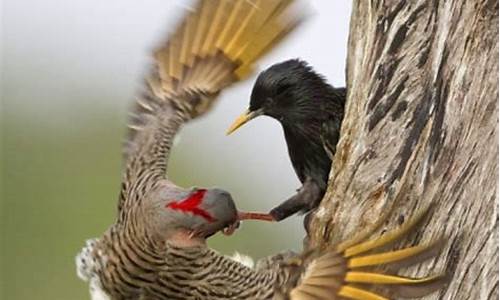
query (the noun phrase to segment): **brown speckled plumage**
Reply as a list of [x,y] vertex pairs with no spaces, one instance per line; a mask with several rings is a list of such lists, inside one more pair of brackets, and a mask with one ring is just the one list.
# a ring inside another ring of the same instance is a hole
[[[275,283],[284,280],[284,275],[272,271],[260,272],[250,269],[203,246],[188,248],[178,247],[168,242],[167,234],[162,235],[162,225],[155,212],[163,203],[157,199],[169,189],[180,189],[166,179],[168,157],[175,135],[184,123],[207,112],[222,89],[243,78],[252,70],[253,63],[291,30],[301,19],[301,13],[291,8],[295,1],[284,0],[258,1],[207,0],[198,2],[193,11],[189,12],[168,41],[154,52],[154,63],[144,85],[137,98],[129,123],[129,132],[124,148],[124,170],[118,204],[118,219],[101,238],[90,241],[78,257],[79,275],[91,283],[91,288],[101,289],[112,299],[227,299],[269,298]],[[185,218],[195,218],[191,214]],[[229,280],[222,275],[231,276]]]

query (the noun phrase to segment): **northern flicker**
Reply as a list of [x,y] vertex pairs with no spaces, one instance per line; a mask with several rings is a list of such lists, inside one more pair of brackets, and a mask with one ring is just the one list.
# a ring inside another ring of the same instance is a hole
[[222,89],[241,79],[250,72],[255,61],[301,21],[302,13],[293,9],[294,0],[201,0],[193,11],[189,12],[169,40],[154,53],[154,66],[146,80],[144,89],[137,99],[130,123],[130,130],[125,148],[125,165],[119,198],[117,220],[100,238],[89,240],[76,259],[78,275],[89,283],[93,299],[202,299],[211,300],[234,299],[314,299],[323,300],[344,297],[355,299],[385,299],[355,284],[371,283],[398,286],[393,291],[408,295],[425,295],[443,283],[441,276],[415,279],[371,273],[364,269],[370,266],[412,260],[416,263],[415,255],[432,254],[437,247],[435,243],[382,254],[364,254],[369,251],[389,243],[403,236],[416,222],[411,223],[395,232],[365,243],[358,243],[358,239],[327,249],[311,251],[298,255],[281,255],[272,257],[254,268],[250,268],[207,247],[206,239],[219,231],[231,230],[239,220],[256,217],[238,211],[229,193],[218,188],[180,188],[166,178],[168,156],[174,137],[182,124],[206,112]]
[[249,108],[233,124],[228,131],[228,135],[247,122],[256,117],[263,115],[269,116],[279,121],[283,129],[291,161],[302,186],[297,193],[270,211],[269,215],[272,219],[279,221],[297,212],[305,213],[317,207],[326,190],[328,178],[336,145],[340,136],[340,128],[344,113],[344,106],[346,98],[346,88],[333,88],[321,75],[313,71],[311,67],[305,62],[297,59],[292,59],[272,66],[259,74],[252,90]]

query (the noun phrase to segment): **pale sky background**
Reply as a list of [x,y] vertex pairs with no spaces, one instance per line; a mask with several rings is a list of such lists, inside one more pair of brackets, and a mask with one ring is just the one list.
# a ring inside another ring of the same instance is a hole
[[[140,83],[148,62],[150,51],[182,14],[183,6],[192,1],[142,0],[3,0],[3,26],[2,45],[3,63],[1,67],[3,112],[2,119],[11,119],[22,126],[23,132],[33,128],[50,138],[56,136],[74,136],[87,127],[97,128],[107,134],[111,122],[113,128],[124,128],[127,110]],[[181,174],[183,185],[218,186],[230,191],[241,209],[267,211],[295,192],[300,185],[289,160],[281,127],[277,121],[264,117],[254,120],[229,137],[225,137],[225,131],[237,115],[246,109],[255,75],[248,80],[225,91],[212,113],[184,127],[170,163],[169,170],[175,174]],[[336,1],[310,0],[313,14],[293,35],[259,63],[261,69],[284,60],[297,57],[306,60],[334,86],[343,86],[345,81],[346,46],[351,6],[351,1]],[[284,243],[252,254],[260,255],[288,248],[300,249],[303,232],[300,216],[278,224],[245,224],[237,234],[264,248],[270,238],[289,236]],[[121,154],[119,150],[121,136],[116,135],[116,141],[82,143],[83,150],[74,157],[74,161],[84,160],[87,153],[116,153],[109,158],[116,161]],[[116,184],[107,188],[118,193],[119,165],[96,166],[96,174],[102,168],[111,169],[110,174],[116,174]],[[86,238],[100,235],[106,227],[80,232],[81,246]],[[244,237],[248,227],[266,231],[266,237]],[[223,248],[245,252],[237,237],[230,237],[230,247]],[[112,203],[105,207],[114,209],[117,197],[109,198],[107,194],[99,201]],[[84,222],[110,224],[114,219],[97,220],[91,216]],[[64,151],[65,146],[62,142],[57,148]],[[92,207],[96,210],[103,209],[99,206]],[[35,199],[21,199],[27,202]],[[5,157],[6,162],[13,157]],[[53,189],[61,188],[54,184]]]

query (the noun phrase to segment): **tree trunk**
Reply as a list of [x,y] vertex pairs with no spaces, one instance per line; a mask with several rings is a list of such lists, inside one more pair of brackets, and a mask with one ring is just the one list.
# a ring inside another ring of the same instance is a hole
[[497,208],[498,158],[498,0],[426,0],[414,1],[354,0],[348,47],[347,72],[348,99],[345,119],[342,126],[342,135],[333,164],[329,188],[322,203],[311,224],[311,242],[316,245],[341,241],[355,234],[357,228],[369,226],[393,206],[393,211],[381,230],[395,228],[403,219],[407,219],[419,208],[431,203],[434,208],[427,220],[405,242],[429,241],[444,235],[448,241],[439,257],[408,269],[401,273],[405,275],[422,275],[440,273],[446,270],[454,275],[447,289],[432,295],[428,299],[498,299],[498,212]]

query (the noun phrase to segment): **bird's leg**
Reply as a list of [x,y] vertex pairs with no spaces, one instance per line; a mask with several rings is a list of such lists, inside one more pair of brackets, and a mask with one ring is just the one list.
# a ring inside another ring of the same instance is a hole
[[[247,220],[276,221],[282,220],[300,211],[309,211],[318,205],[323,195],[322,190],[314,180],[308,178],[304,183],[297,193],[275,208],[269,213],[251,212],[238,212],[238,220],[242,221]],[[307,230],[307,221],[305,221],[304,225]],[[308,216],[306,220],[311,219]]]
[[227,236],[231,235],[239,228],[241,220],[242,221],[247,220],[251,220],[270,221],[270,222],[274,221],[273,217],[269,214],[268,213],[250,212],[238,212],[238,219],[232,224],[222,230],[223,234],[227,235]]
[[269,213],[251,212],[239,212],[238,214],[238,218],[240,221],[245,220],[254,220],[271,221],[275,221],[273,217]]
[[296,194],[285,201],[278,206],[271,210],[270,214],[276,222],[284,219],[300,211],[309,211],[317,207],[323,195],[323,192],[319,185],[314,181],[309,178],[305,180],[303,185]]

